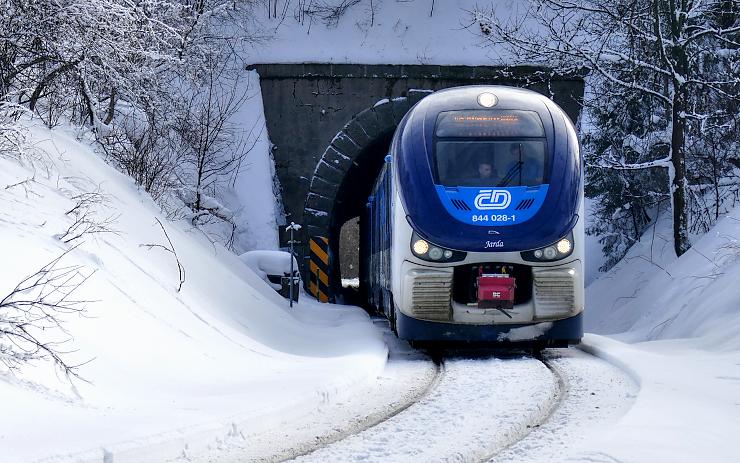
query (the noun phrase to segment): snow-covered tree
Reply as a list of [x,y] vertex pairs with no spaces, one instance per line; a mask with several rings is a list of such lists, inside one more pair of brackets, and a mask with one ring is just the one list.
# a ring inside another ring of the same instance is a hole
[[182,96],[184,104],[183,109],[175,118],[175,130],[179,136],[182,166],[181,172],[182,178],[181,197],[194,214],[191,218],[192,223],[196,226],[212,217],[231,223],[233,213],[228,210],[216,199],[219,187],[224,185],[240,167],[252,146],[247,144],[251,134],[248,129],[237,124],[234,117],[248,96],[247,90],[239,72],[229,69],[229,60],[216,62],[208,69],[200,86],[190,88]]
[[26,106],[50,126],[66,121],[89,127],[110,162],[126,173],[162,204],[169,202],[167,196],[176,191],[192,190],[196,196],[187,205],[197,213],[206,210],[203,194],[214,191],[214,183],[237,167],[243,154],[229,135],[233,130],[231,118],[244,99],[233,87],[235,74],[213,71],[227,67],[243,73],[241,58],[245,45],[251,45],[256,38],[250,33],[252,9],[261,0],[144,0],[133,2],[122,0],[0,0],[0,100]]
[[[491,44],[505,49],[521,62],[542,64],[563,72],[585,69],[599,82],[596,104],[603,105],[605,98],[616,102],[625,95],[642,100],[655,128],[641,137],[634,133],[625,143],[650,149],[648,145],[665,143],[667,150],[663,156],[645,161],[622,156],[622,151],[610,149],[598,154],[600,167],[616,170],[635,170],[663,168],[667,173],[673,218],[673,235],[676,254],[681,256],[689,247],[689,180],[687,176],[687,155],[693,142],[706,136],[706,126],[723,127],[737,116],[737,106],[740,101],[740,11],[737,2],[724,0],[532,0],[524,13],[508,20],[511,15],[497,16],[494,8],[475,11],[474,16],[481,35]],[[720,100],[731,103],[722,108],[711,104]],[[603,89],[611,89],[615,94],[603,94]]]
[[[656,216],[661,204],[669,200],[665,169],[660,167],[648,169],[614,169],[611,164],[603,162],[603,158],[619,159],[624,163],[634,164],[645,163],[664,158],[668,150],[664,118],[652,113],[647,100],[637,93],[618,88],[608,83],[601,82],[599,94],[610,96],[600,99],[603,103],[589,108],[590,122],[582,133],[585,160],[589,168],[586,178],[585,192],[588,197],[595,198],[590,212],[595,216],[587,232],[599,236],[606,258],[602,270],[610,268],[623,257],[626,252],[638,239]],[[591,87],[599,85],[592,80]]]

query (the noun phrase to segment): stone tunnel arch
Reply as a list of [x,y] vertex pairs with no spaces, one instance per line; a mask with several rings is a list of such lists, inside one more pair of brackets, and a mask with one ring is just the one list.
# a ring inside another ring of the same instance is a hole
[[312,176],[304,208],[304,228],[306,239],[316,236],[323,236],[329,238],[329,247],[333,258],[331,269],[334,278],[330,278],[331,292],[338,295],[341,291],[339,252],[340,228],[349,220],[361,215],[368,196],[384,162],[384,158],[388,151],[394,131],[407,111],[430,91],[409,90],[408,96],[383,100],[374,106],[363,110],[350,120],[334,138],[322,155]]

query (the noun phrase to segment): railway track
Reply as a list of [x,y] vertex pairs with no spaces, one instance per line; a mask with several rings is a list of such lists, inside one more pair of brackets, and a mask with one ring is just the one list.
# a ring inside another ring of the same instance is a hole
[[479,352],[431,356],[438,366],[438,374],[425,392],[417,400],[361,431],[298,458],[299,462],[328,461],[407,462],[426,461],[453,462],[477,462],[554,461],[563,458],[592,433],[595,423],[603,424],[618,419],[630,406],[636,387],[620,370],[577,349],[546,350],[544,355],[533,357],[524,355],[499,357]]
[[389,410],[364,417],[359,421],[353,423],[340,431],[322,437],[316,440],[311,446],[289,456],[289,458],[282,458],[277,461],[289,461],[300,460],[325,447],[330,446],[343,440],[372,428],[384,422],[391,420],[398,415],[419,402],[429,395],[436,387],[444,375],[445,371],[443,362],[439,362],[433,361],[435,367],[433,375],[425,387],[418,393],[410,397],[404,402],[393,404]]
[[357,434],[377,426],[401,414],[433,392],[445,374],[444,366],[434,362],[425,354],[409,347],[405,342],[400,341],[391,332],[386,319],[373,319],[389,347],[389,360],[382,375],[354,388],[347,388],[337,391],[329,391],[322,399],[323,404],[308,415],[252,433],[245,432],[224,441],[216,449],[197,455],[188,455],[187,461],[191,463],[214,463],[277,462],[306,457],[315,451],[336,445]]
[[542,426],[550,420],[566,398],[568,394],[567,383],[560,370],[552,365],[548,358],[540,351],[533,356],[550,370],[557,384],[557,388],[556,395],[553,400],[548,413],[538,422],[528,426],[527,431],[516,440],[512,442],[504,448],[498,449],[485,457],[477,461],[485,463],[496,461],[496,456],[515,446],[517,444],[527,439],[532,433],[537,431]]
[[438,374],[428,390],[413,403],[391,414],[371,427],[296,459],[296,461],[414,461],[486,461],[497,452],[527,435],[531,429],[549,416],[559,396],[557,384],[549,370],[537,359],[521,356],[501,358],[477,354],[473,357],[455,354],[436,359]]
[[239,440],[239,445],[206,459],[192,461],[244,462],[248,461],[349,462],[353,461],[374,462],[476,462],[555,461],[561,459],[593,432],[595,425],[618,419],[629,407],[638,389],[628,377],[614,367],[575,348],[547,350],[542,356],[474,351],[420,352],[399,341],[388,329],[386,340],[390,348],[389,362],[382,378],[342,398],[335,398],[322,409],[303,420],[286,424],[284,431],[245,437]]
[[[571,461],[595,461],[612,462],[616,460],[592,448],[599,437],[598,429],[607,429],[630,409],[639,390],[639,386],[628,376],[616,367],[578,349],[571,349],[545,352],[543,360],[560,381],[562,394],[558,405],[541,425],[532,429],[530,433],[489,459],[489,463],[506,463],[523,461],[536,462],[552,462],[567,458]],[[590,446],[591,450],[582,450]]]

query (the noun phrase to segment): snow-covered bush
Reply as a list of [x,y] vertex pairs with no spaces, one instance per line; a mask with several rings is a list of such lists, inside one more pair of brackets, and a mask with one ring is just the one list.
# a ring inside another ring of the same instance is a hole
[[[162,204],[170,204],[177,189],[194,189],[197,198],[186,206],[199,217],[210,212],[202,204],[201,195],[218,197],[217,186],[231,181],[230,174],[237,170],[246,152],[246,133],[239,133],[229,121],[244,100],[244,95],[238,93],[236,75],[244,71],[239,52],[253,40],[248,30],[253,0],[208,0],[196,2],[143,0],[134,3],[118,0],[73,0],[68,2],[7,0],[2,2],[0,22],[0,100],[29,108],[49,126],[68,121],[90,129],[110,162],[124,172]],[[224,219],[225,215],[211,214],[211,219]],[[204,221],[192,221],[197,226]]]
[[181,184],[177,194],[192,213],[190,220],[193,225],[202,226],[222,223],[232,229],[224,243],[229,246],[233,243],[236,226],[233,213],[219,201],[221,190],[232,182],[254,145],[256,138],[252,132],[236,123],[235,116],[248,97],[248,87],[240,76],[242,72],[227,59],[226,63],[218,62],[209,65],[200,84],[186,89],[181,95],[182,107],[174,119],[173,130],[177,137],[179,162],[178,174]]

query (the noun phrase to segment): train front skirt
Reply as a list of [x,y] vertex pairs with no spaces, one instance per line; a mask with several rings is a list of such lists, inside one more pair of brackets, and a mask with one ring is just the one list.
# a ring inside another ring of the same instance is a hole
[[512,344],[540,344],[544,346],[562,346],[578,344],[583,336],[583,313],[564,319],[523,324],[499,324],[481,325],[437,322],[414,319],[397,310],[396,315],[396,326],[399,337],[412,342],[450,342]]

